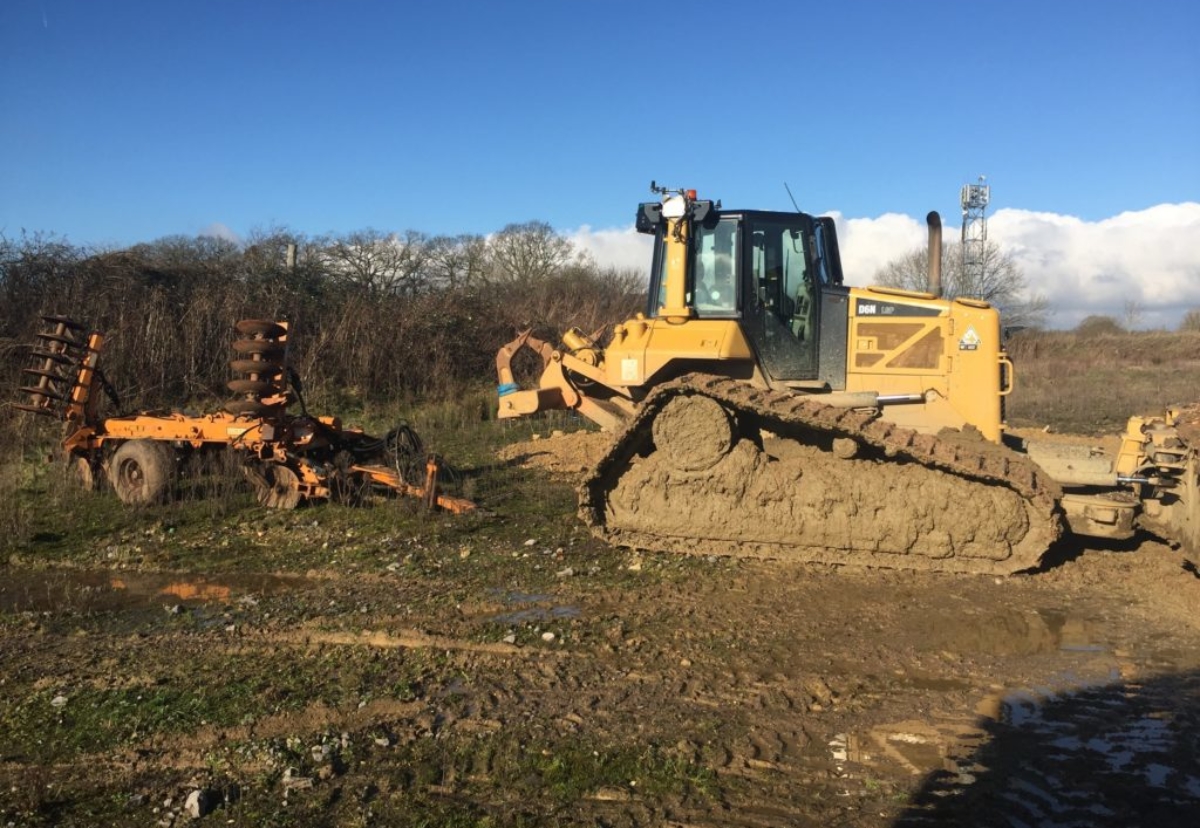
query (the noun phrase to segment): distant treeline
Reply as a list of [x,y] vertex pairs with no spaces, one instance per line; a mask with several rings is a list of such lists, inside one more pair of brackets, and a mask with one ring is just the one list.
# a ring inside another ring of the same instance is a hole
[[494,236],[427,237],[419,233],[389,234],[367,231],[311,239],[286,231],[263,232],[241,245],[213,237],[172,237],[123,249],[98,251],[39,234],[0,239],[0,335],[7,400],[14,400],[42,314],[69,316],[107,335],[101,366],[128,408],[209,405],[226,397],[234,322],[244,318],[287,320],[291,325],[290,361],[304,379],[307,397],[349,404],[446,397],[494,378],[495,350],[527,326],[552,339],[572,324],[589,332],[644,307],[644,275],[601,268],[543,222],[511,225]]

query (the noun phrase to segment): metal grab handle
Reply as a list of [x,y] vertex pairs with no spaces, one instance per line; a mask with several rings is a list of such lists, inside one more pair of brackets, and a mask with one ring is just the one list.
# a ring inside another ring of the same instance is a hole
[[[1015,371],[1013,363],[1004,352],[999,355],[999,361],[1001,368],[1002,385],[998,394],[1002,397],[1008,396],[1015,387]],[[1007,384],[1003,384],[1005,379],[1007,379]]]

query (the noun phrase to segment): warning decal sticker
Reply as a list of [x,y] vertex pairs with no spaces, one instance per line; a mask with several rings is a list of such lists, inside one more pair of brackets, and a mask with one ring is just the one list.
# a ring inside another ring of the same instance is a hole
[[977,349],[981,342],[980,338],[972,326],[969,326],[959,342],[959,350],[972,351]]

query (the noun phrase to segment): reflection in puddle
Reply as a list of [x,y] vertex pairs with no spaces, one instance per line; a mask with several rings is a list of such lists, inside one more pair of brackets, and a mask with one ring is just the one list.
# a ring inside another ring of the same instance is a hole
[[545,608],[535,607],[490,616],[487,620],[495,623],[512,624],[538,622],[556,619],[577,618],[580,614],[578,608],[571,606]]
[[305,582],[303,578],[255,574],[209,578],[201,576],[185,577],[178,574],[138,574],[67,570],[46,572],[9,573],[0,586],[0,612],[99,612],[154,606],[164,601],[202,603],[228,603],[255,595],[270,594],[296,588]]
[[1110,647],[1102,635],[1099,623],[1058,610],[1040,610],[1034,611],[994,613],[957,616],[953,624],[940,623],[930,637],[930,641],[940,648],[955,648],[964,652],[996,656],[1031,655],[1051,653],[1059,651],[1088,652],[1106,652]]
[[[580,614],[578,607],[570,605],[553,605],[556,599],[554,595],[495,590],[491,593],[505,604],[513,606],[535,604],[488,616],[485,620],[494,623],[511,625],[516,624],[542,622],[550,620],[578,618]],[[540,604],[549,606],[535,606]]]
[[[1194,710],[1200,697],[1200,674],[1193,670],[1175,671],[1142,679],[1093,682],[1064,680],[1049,687],[1005,691],[980,706],[995,713],[978,718],[934,716],[929,719],[901,721],[836,735],[825,747],[838,773],[853,773],[846,764],[926,778],[921,791],[913,797],[911,810],[895,825],[972,824],[978,808],[985,805],[996,824],[1034,826],[1124,826],[1134,824],[1193,825],[1200,810],[1200,760],[1194,747],[1200,737],[1200,723]],[[1157,816],[1153,823],[1139,821],[1149,807]]]

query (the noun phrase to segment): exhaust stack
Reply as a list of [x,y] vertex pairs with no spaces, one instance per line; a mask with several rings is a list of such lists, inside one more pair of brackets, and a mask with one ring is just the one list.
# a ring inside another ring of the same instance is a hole
[[941,275],[942,231],[940,216],[936,211],[932,211],[927,214],[928,236],[927,291],[939,298],[943,295],[943,291]]

